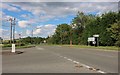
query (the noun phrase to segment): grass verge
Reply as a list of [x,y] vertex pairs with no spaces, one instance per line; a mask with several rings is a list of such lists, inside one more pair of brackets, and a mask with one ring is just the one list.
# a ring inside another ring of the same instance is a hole
[[[86,48],[97,49],[110,50],[120,51],[120,48],[115,46],[97,46],[99,47],[92,46],[80,45],[73,45],[70,47],[81,48]],[[61,45],[64,46],[71,46],[69,45]]]
[[[16,46],[16,49],[27,48],[35,47],[35,45],[27,45],[23,46]],[[11,47],[5,47],[3,46],[2,49],[4,50],[13,48]]]

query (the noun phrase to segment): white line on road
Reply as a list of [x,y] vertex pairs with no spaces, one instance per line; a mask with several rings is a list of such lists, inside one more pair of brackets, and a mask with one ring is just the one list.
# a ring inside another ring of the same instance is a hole
[[73,63],[76,63],[78,61],[73,61]]
[[88,69],[93,68],[91,69],[96,70],[96,72],[100,73],[104,73],[102,74],[106,73],[106,72],[99,70],[98,71],[94,68],[84,64],[79,63],[81,62],[75,61],[67,57],[61,56],[59,57],[63,57],[64,59],[68,59],[67,60],[77,64],[81,64],[82,66],[87,68]]
[[68,59],[66,60],[72,61],[72,59]]
[[100,71],[96,71],[100,73],[104,73],[106,72]]
[[66,59],[67,59],[67,57],[63,57]]
[[39,48],[41,47],[37,48],[37,49],[42,50],[44,50],[44,48]]
[[[77,61],[75,61],[67,57],[65,57],[59,54],[53,53],[56,55],[67,60],[77,64],[79,64],[88,69],[92,69],[93,71],[97,71],[96,72],[105,74],[106,72],[99,70],[98,71],[94,68],[87,65],[81,63]],[[40,47],[40,49],[41,49],[41,48]]]

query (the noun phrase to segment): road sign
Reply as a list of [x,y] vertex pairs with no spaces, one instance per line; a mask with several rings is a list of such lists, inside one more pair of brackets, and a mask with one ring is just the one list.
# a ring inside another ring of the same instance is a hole
[[91,41],[95,41],[95,37],[88,37],[88,42]]
[[99,35],[92,35],[95,37],[99,37]]

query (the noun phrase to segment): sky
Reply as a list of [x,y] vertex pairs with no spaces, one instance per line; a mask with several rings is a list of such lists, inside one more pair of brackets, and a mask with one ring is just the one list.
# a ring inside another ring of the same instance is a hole
[[2,19],[1,18],[0,20],[2,20],[2,26],[0,29],[0,33],[3,33],[0,36],[2,36],[3,39],[9,39],[10,37],[10,25],[9,18],[16,18],[16,23],[15,28],[16,26],[15,33],[15,38],[19,38],[19,34],[21,34],[21,37],[24,37],[31,36],[31,33],[33,29],[33,34],[34,36],[43,37],[52,36],[50,35],[54,34],[56,28],[58,24],[66,23],[70,24],[72,20],[76,15],[78,11],[83,12],[86,14],[91,14],[98,15],[98,16],[104,13],[111,11],[118,11],[118,2],[2,2],[2,7],[1,5],[2,10],[1,11],[2,15]]

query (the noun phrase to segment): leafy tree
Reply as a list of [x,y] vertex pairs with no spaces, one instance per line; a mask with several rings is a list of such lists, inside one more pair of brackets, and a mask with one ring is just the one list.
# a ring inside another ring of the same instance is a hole
[[67,24],[61,24],[57,26],[55,33],[52,37],[48,39],[49,41],[50,43],[50,41],[54,44],[69,44],[70,38],[70,31],[71,27]]
[[115,39],[116,40],[115,44],[120,47],[120,21],[116,22],[118,23],[111,24],[111,27],[106,29],[109,30],[107,31],[111,33],[111,37]]
[[[77,16],[72,19],[72,23],[71,26],[67,24],[61,24],[57,26],[56,30],[54,35],[48,38],[49,43],[58,44],[69,44],[72,37],[73,44],[87,44],[87,41],[88,37],[92,37],[95,34],[99,34],[99,41],[100,45],[107,46],[111,46],[117,44],[117,46],[120,42],[119,40],[120,40],[119,32],[120,28],[119,29],[120,23],[120,10],[117,14],[117,12],[110,12],[100,15],[102,16],[89,15],[85,14],[82,12],[78,12]],[[71,27],[75,26],[74,27],[74,28]]]
[[27,36],[29,37],[23,38],[21,39],[21,43],[30,44],[37,44],[44,43],[42,42],[46,39],[45,38],[39,37],[31,37]]
[[75,25],[74,36],[73,34],[74,39],[73,43],[75,44],[79,44],[83,42],[81,38],[84,30],[90,21],[94,19],[95,16],[91,15],[86,15],[82,12],[78,12],[77,16],[72,20],[72,24],[73,26],[75,23],[76,27]]

